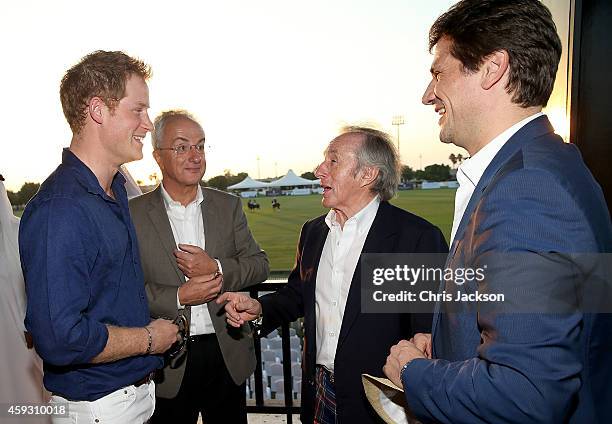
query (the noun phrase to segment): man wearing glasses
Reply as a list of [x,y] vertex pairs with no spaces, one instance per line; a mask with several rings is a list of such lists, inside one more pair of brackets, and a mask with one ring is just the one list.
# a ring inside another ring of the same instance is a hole
[[245,381],[255,369],[254,347],[248,324],[236,329],[228,327],[218,305],[212,302],[222,291],[236,291],[265,280],[269,273],[268,258],[251,235],[239,198],[216,190],[199,186],[206,169],[206,143],[203,129],[194,117],[186,111],[175,110],[163,113],[155,119],[152,137],[155,158],[163,175],[162,183],[153,191],[130,201],[130,208],[140,246],[146,289],[152,316],[171,318],[183,314],[188,320],[189,337],[185,349],[170,359],[157,379],[157,403],[152,422],[196,423],[200,412],[205,423],[246,423]]

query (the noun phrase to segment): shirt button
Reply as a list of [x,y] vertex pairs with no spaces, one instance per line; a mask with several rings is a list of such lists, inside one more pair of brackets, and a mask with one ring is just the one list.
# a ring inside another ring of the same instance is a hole
[[333,301],[332,304],[332,306],[337,306],[337,301]]
[[331,337],[335,337],[335,332],[329,332],[329,336]]

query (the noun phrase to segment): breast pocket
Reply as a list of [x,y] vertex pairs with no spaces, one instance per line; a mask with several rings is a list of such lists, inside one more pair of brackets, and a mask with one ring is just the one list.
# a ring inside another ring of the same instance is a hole
[[98,299],[104,299],[108,304],[108,310],[114,310],[117,301],[121,290],[122,273],[126,271],[125,266],[132,266],[127,262],[130,257],[130,247],[128,235],[115,230],[109,234],[105,234],[102,239],[102,245],[92,270],[91,274],[99,284],[92,286],[93,291],[92,295]]

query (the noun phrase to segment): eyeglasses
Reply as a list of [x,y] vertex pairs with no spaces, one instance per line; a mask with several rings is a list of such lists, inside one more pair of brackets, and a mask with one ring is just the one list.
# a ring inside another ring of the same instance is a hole
[[183,155],[187,153],[193,149],[199,154],[203,154],[207,151],[210,151],[210,146],[203,143],[193,145],[187,144],[181,144],[173,147],[169,147],[165,148],[158,147],[154,150],[172,150],[178,155]]

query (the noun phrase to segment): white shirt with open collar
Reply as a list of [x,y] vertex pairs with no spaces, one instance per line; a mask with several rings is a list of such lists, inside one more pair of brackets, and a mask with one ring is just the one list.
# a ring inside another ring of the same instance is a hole
[[347,298],[354,272],[366,239],[379,207],[380,199],[377,194],[370,203],[345,222],[343,229],[336,219],[336,213],[332,210],[327,214],[325,221],[330,229],[325,242],[319,264],[316,278],[315,301],[316,325],[316,363],[325,367],[333,373],[334,367],[334,361]]

